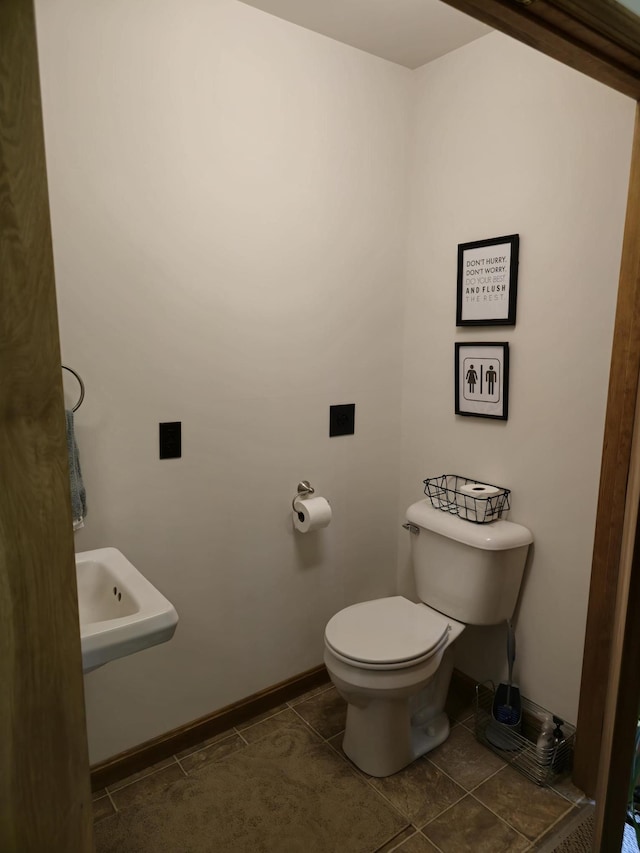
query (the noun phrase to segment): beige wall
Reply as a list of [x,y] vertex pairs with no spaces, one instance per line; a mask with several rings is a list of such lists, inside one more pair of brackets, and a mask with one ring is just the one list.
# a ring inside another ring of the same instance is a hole
[[[115,545],[175,604],[181,619],[174,640],[86,676],[90,747],[94,762],[321,663],[325,621],[347,603],[393,592],[395,576],[406,199],[406,154],[410,72],[230,0],[182,3],[150,1],[98,3],[62,0],[38,3],[40,52],[63,359],[83,375],[88,393],[76,421],[90,511],[85,529],[76,534],[76,550]],[[297,482],[306,477],[333,505],[334,523],[325,531],[304,538],[292,532],[290,509]],[[183,421],[183,459],[158,461],[158,421]],[[328,438],[329,405],[356,402],[356,435]],[[78,389],[68,380],[69,400]]]
[[[120,548],[173,602],[182,618],[173,641],[97,670],[86,677],[90,747],[95,762],[320,663],[324,624],[344,604],[401,590],[411,595],[401,511],[421,494],[423,477],[453,470],[513,488],[513,518],[532,527],[537,544],[518,619],[520,680],[527,695],[575,719],[617,271],[633,115],[633,103],[498,35],[490,35],[414,73],[228,0],[180,4],[147,0],[90,4],[76,0],[36,1],[63,358],[84,377],[88,394],[76,422],[91,510],[86,526],[76,537],[77,551],[110,544]],[[457,242],[519,231],[522,240],[518,326],[504,331],[455,331],[455,267]],[[466,339],[509,340],[512,345],[511,416],[507,424],[453,416],[453,341]],[[288,514],[296,483],[306,477],[333,503],[334,523],[315,538],[293,535]],[[477,678],[501,674],[502,640],[497,631],[469,630],[460,643],[459,666]],[[183,420],[183,459],[157,460],[157,423]],[[328,405],[356,402],[356,436],[328,439]]]
[[[416,104],[411,173],[412,179],[406,321],[400,509],[421,496],[421,477],[452,472],[512,489],[512,519],[530,527],[536,540],[516,622],[518,649],[516,675],[526,696],[575,722],[577,709],[612,334],[635,103],[495,32],[415,72]],[[455,328],[456,244],[519,232],[521,240],[516,327]],[[454,341],[509,341],[511,374],[509,421],[454,416],[453,368]],[[459,641],[457,666],[477,679],[506,675],[505,635],[503,629],[468,629]],[[400,589],[410,593],[412,586],[407,570],[407,544],[404,536],[400,545]]]

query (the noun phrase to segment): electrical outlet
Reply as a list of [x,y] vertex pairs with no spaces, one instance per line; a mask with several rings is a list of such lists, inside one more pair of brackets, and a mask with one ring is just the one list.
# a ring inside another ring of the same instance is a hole
[[330,437],[355,434],[355,404],[345,404],[343,405],[336,405],[330,406]]
[[159,424],[159,459],[181,458],[181,422],[166,422]]

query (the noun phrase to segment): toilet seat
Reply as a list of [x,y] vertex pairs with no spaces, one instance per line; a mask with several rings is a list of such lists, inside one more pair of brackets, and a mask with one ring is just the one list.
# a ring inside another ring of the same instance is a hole
[[352,605],[337,613],[326,626],[325,641],[328,648],[338,659],[355,667],[366,669],[399,669],[414,666],[434,656],[447,644],[453,621],[424,604],[417,604],[401,596],[394,596]]

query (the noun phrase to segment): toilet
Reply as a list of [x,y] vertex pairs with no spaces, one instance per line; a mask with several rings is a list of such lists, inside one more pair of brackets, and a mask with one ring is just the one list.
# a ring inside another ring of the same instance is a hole
[[405,514],[410,532],[412,565],[420,604],[398,595],[352,605],[335,614],[326,625],[324,661],[332,682],[348,704],[343,750],[353,763],[367,774],[381,778],[393,774],[447,740],[450,725],[444,709],[453,668],[454,642],[467,625],[496,625],[513,616],[532,534],[526,527],[502,519],[478,525],[433,507],[427,498],[411,505]]

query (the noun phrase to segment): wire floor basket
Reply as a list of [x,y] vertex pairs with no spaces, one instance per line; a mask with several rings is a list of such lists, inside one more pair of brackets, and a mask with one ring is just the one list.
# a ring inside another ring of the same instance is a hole
[[432,505],[436,508],[472,522],[480,524],[487,523],[506,516],[510,506],[509,500],[510,490],[501,487],[491,486],[499,492],[490,496],[476,496],[461,491],[464,487],[485,486],[492,484],[480,484],[478,481],[454,474],[446,474],[424,480],[424,492],[430,499]]
[[572,767],[575,727],[560,720],[564,738],[549,748],[537,748],[537,741],[541,731],[543,720],[550,715],[545,709],[525,698],[522,698],[522,715],[520,723],[517,727],[498,722],[493,715],[493,703],[496,689],[492,681],[476,685],[475,712],[475,732],[477,740],[499,755],[502,759],[539,785],[548,786],[569,773]]

